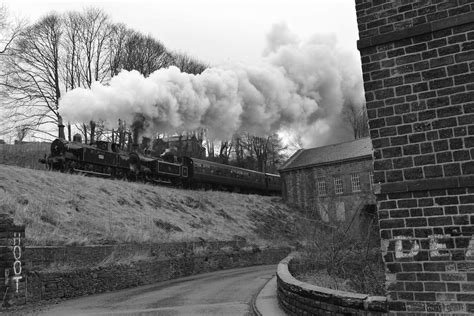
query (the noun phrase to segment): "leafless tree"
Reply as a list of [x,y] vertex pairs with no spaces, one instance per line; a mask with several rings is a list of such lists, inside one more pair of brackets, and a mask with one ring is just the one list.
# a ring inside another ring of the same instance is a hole
[[20,34],[22,30],[26,27],[26,22],[23,20],[13,20],[9,14],[8,10],[5,4],[0,4],[0,54],[5,54],[10,46],[14,41]]
[[30,127],[27,125],[20,125],[15,128],[16,130],[16,134],[18,142],[22,142],[29,132],[30,131]]
[[234,149],[236,161],[237,166],[242,167],[246,166],[245,165],[245,158],[248,146],[244,139],[241,135],[237,134],[235,134],[233,139]]
[[361,107],[351,103],[344,107],[343,112],[343,120],[348,123],[349,127],[353,133],[354,138],[357,139],[369,136],[368,124],[368,120],[366,108],[364,103]]
[[80,59],[81,55],[79,39],[79,35],[81,23],[80,14],[76,12],[69,12],[63,17],[65,26],[65,30],[62,45],[65,53],[64,60],[64,69],[63,78],[65,85],[66,91],[71,90],[81,85]]
[[281,139],[275,134],[265,137],[260,137],[249,135],[247,135],[247,139],[249,146],[249,148],[255,156],[257,164],[257,170],[263,172],[276,172],[276,166],[281,163],[284,158],[283,152],[287,149],[281,143]]
[[296,152],[297,150],[305,148],[304,147],[304,146],[301,135],[297,134],[293,134],[295,135],[291,135],[288,139],[288,144],[287,149],[292,152]]
[[46,16],[19,34],[4,61],[4,74],[1,84],[4,92],[8,97],[4,102],[4,108],[7,112],[6,119],[15,126],[29,126],[30,130],[42,132],[53,137],[53,134],[40,128],[46,124],[58,122],[58,104],[61,96],[60,83],[60,43],[62,35],[62,22],[59,16],[53,13]]
[[80,86],[89,88],[94,81],[102,82],[110,78],[110,67],[108,47],[109,42],[108,40],[113,30],[109,22],[109,18],[102,10],[94,8],[89,8],[77,16],[78,36],[78,41],[80,45],[80,52],[81,56],[79,66],[79,70],[81,74],[81,79]]
[[192,74],[199,74],[203,72],[208,66],[194,58],[193,58],[188,55],[184,53],[173,53],[173,57],[172,64],[173,65],[177,67],[183,72],[189,73]]
[[123,61],[125,52],[124,51],[125,45],[128,35],[131,32],[124,24],[120,23],[111,25],[110,44],[110,60],[109,58],[111,76],[117,75],[122,69],[123,65]]
[[[71,13],[68,26],[77,28],[69,31],[72,37],[77,37],[77,66],[71,76],[77,77],[76,86],[80,86],[90,88],[93,82],[103,82],[110,79],[111,75],[110,62],[110,52],[109,48],[110,42],[110,37],[113,31],[109,18],[101,9],[93,8],[89,8],[78,14]],[[88,123],[83,123],[77,127],[84,136],[85,142],[95,142],[95,131],[96,122],[93,121]],[[74,47],[75,45],[71,43],[69,44]]]
[[222,163],[227,164],[229,163],[229,159],[232,152],[233,146],[233,142],[228,140],[223,140],[225,141],[221,141],[219,153],[219,157]]
[[170,66],[173,60],[173,56],[168,52],[163,44],[149,35],[146,36],[139,32],[127,28],[122,24],[113,25],[112,36],[112,42],[111,49],[112,56],[111,60],[113,73],[116,74],[122,69],[129,70],[137,70],[145,76],[149,75],[153,72],[161,68]]

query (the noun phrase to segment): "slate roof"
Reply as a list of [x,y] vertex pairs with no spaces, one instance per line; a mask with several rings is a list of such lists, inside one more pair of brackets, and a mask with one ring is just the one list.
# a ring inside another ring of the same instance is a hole
[[367,137],[351,141],[319,147],[307,149],[300,149],[294,154],[280,167],[279,171],[285,171],[293,169],[299,169],[317,165],[328,164],[363,158],[372,158],[372,145],[370,137]]

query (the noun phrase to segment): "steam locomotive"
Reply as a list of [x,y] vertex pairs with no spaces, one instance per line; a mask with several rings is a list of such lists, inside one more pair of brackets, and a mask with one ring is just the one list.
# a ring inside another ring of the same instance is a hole
[[57,138],[52,142],[49,155],[39,161],[48,166],[50,170],[96,176],[154,183],[161,183],[188,188],[199,188],[223,190],[246,193],[270,194],[272,195],[281,193],[280,176],[236,167],[194,158],[184,156],[178,157],[168,152],[159,157],[154,157],[137,151],[127,152],[121,150],[117,144],[105,141],[97,141],[93,144],[85,144],[75,137],[71,143],[63,138]]

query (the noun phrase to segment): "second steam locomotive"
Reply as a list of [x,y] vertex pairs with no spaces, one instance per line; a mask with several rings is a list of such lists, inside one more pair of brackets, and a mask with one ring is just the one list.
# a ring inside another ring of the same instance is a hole
[[79,173],[96,176],[123,179],[153,183],[162,183],[189,188],[198,188],[215,189],[246,193],[271,194],[277,194],[281,193],[280,176],[208,161],[184,156],[178,157],[168,152],[160,157],[146,155],[137,151],[127,152],[121,150],[117,144],[105,141],[97,141],[90,145],[82,143],[80,139],[74,138],[72,142],[60,137],[52,141],[50,154],[40,161],[48,165],[51,170],[57,170],[62,172]]

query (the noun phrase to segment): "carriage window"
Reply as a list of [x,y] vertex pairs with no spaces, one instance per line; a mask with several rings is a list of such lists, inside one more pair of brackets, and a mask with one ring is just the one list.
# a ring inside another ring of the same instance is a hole
[[182,170],[182,175],[183,177],[187,177],[188,175],[188,168],[187,167],[183,167]]

